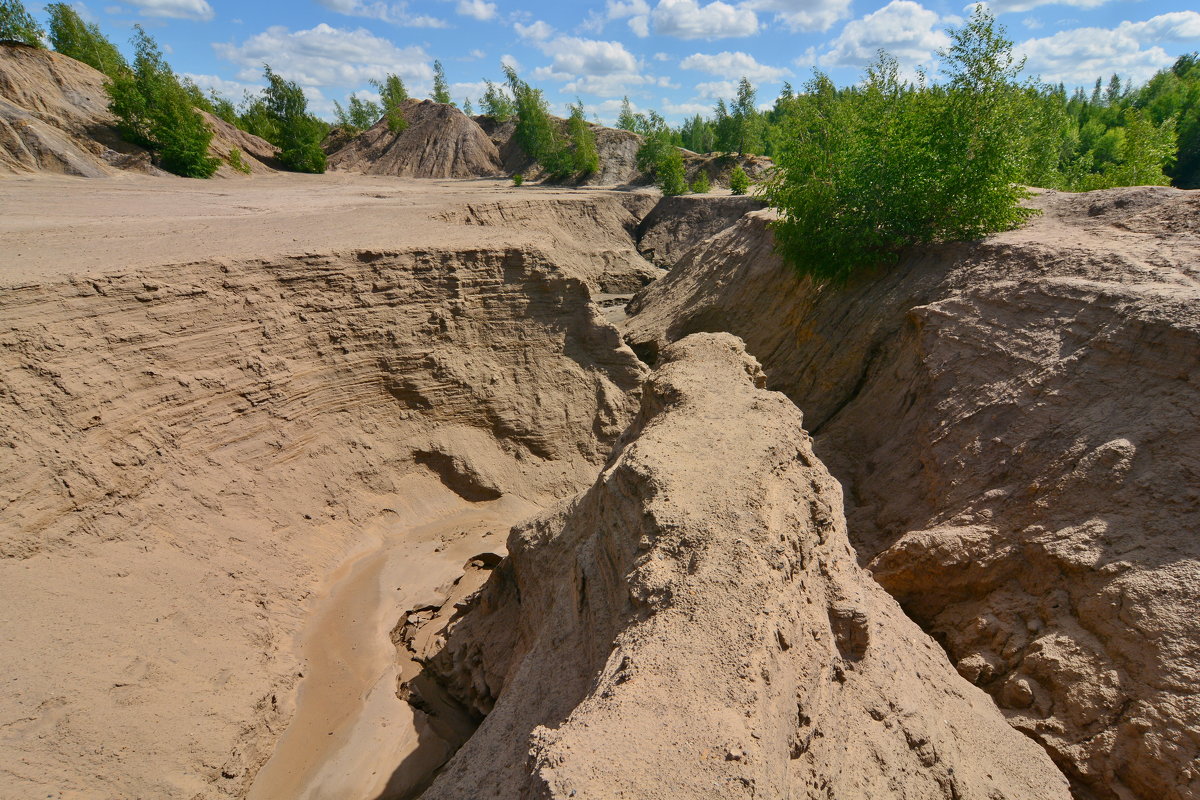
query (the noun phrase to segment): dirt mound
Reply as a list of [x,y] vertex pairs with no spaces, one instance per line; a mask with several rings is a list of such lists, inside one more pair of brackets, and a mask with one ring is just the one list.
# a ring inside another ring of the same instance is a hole
[[649,361],[668,343],[697,331],[727,330],[743,337],[777,387],[804,409],[820,455],[845,486],[851,538],[877,578],[919,623],[943,643],[962,675],[991,693],[1012,724],[1042,743],[1080,788],[1080,796],[1188,800],[1200,797],[1198,696],[1200,623],[1194,588],[1200,584],[1200,541],[1188,533],[1200,526],[1200,438],[1193,415],[1200,404],[1200,241],[1195,194],[1163,188],[1137,188],[1076,195],[1046,193],[1033,201],[1045,213],[1025,228],[979,242],[920,249],[886,274],[865,276],[844,288],[817,288],[795,276],[773,252],[768,212],[757,212],[687,254],[679,266],[635,301],[625,337]]
[[[15,44],[1,44],[0,49],[0,171],[12,173],[46,172],[85,177],[102,177],[126,170],[166,175],[152,165],[150,152],[122,140],[116,129],[114,116],[108,111],[108,97],[104,88],[107,78],[92,67],[52,51]],[[218,174],[227,177],[242,174],[228,166],[230,150],[238,147],[251,174],[264,174],[276,171],[275,148],[263,140],[238,129],[203,110],[200,112],[215,134],[208,152],[223,162]]]
[[695,181],[702,172],[706,173],[712,186],[724,188],[728,188],[731,175],[735,167],[740,165],[753,183],[765,180],[774,168],[774,162],[766,156],[725,154],[699,154],[684,150],[685,179],[690,183]]
[[730,227],[747,213],[763,209],[766,203],[759,198],[748,196],[719,196],[685,195],[674,197],[664,197],[638,226],[638,249],[647,259],[660,266],[668,268],[677,263],[683,254],[704,240]]
[[476,122],[451,105],[428,101],[409,100],[404,103],[404,115],[408,125],[404,131],[396,133],[389,130],[386,119],[351,139],[330,154],[329,165],[331,169],[369,174],[422,178],[451,178],[496,177],[502,174],[500,156],[492,142]]
[[17,44],[0,44],[0,172],[15,173],[47,172],[86,177],[101,177],[125,169],[156,172],[146,151],[121,140],[113,125],[113,118],[107,109],[108,98],[104,90],[105,76],[91,67],[68,57],[50,51]]
[[[508,559],[497,568],[472,606],[450,629],[446,647],[429,661],[428,673],[484,722],[422,798],[537,797],[739,798],[751,797],[1068,798],[1067,782],[1037,745],[1008,727],[988,698],[957,675],[941,651],[856,564],[847,540],[839,486],[815,457],[799,411],[782,395],[762,390],[762,371],[732,336],[704,334],[670,346],[643,392],[642,409],[592,488],[511,532]],[[418,692],[414,703],[438,713]]]
[[[581,185],[602,186],[630,185],[646,182],[637,167],[636,154],[643,141],[641,136],[634,132],[588,123],[596,138],[600,167],[598,171],[584,180]],[[488,116],[477,116],[475,119],[497,148],[505,174],[510,175],[520,173],[527,179],[536,180],[544,177],[544,172],[526,153],[514,137],[516,126],[513,120],[500,123]],[[567,121],[561,118],[551,117],[562,135],[567,136]]]
[[[274,173],[283,167],[277,158],[278,149],[263,139],[240,129],[202,109],[200,113],[214,135],[209,147],[209,154],[219,158],[223,162],[217,174],[227,177],[242,175],[262,175]],[[235,169],[231,163],[231,154],[234,149],[239,150],[241,163],[245,166],[242,170]]]

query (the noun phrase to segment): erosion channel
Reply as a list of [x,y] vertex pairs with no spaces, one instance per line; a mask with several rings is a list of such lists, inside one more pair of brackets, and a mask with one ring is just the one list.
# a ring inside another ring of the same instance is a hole
[[[753,199],[714,196],[663,200],[646,192],[510,187],[499,181],[424,181],[344,176],[271,176],[215,189],[138,175],[87,182],[41,177],[0,182],[1,230],[11,253],[0,298],[0,675],[0,797],[384,800],[416,798],[1048,798],[1192,800],[1200,796],[1195,595],[1197,505],[1197,202],[1189,193],[1152,189],[1036,198],[1045,215],[1022,232],[914,253],[884,280],[832,290],[796,279],[772,255],[768,213]],[[103,226],[84,212],[104,206]]]

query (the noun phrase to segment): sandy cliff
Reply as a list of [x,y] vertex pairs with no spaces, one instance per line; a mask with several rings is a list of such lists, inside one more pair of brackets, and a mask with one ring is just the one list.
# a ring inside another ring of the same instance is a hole
[[976,243],[921,249],[885,275],[868,275],[844,289],[816,288],[800,280],[773,254],[766,211],[754,215],[688,253],[678,268],[635,300],[625,337],[650,362],[668,342],[697,331],[728,330],[744,338],[775,387],[804,409],[820,455],[845,486],[851,539],[878,580],[947,650],[963,675],[992,694],[1012,724],[1044,744],[1085,797],[1198,798],[1200,705],[1193,687],[1200,674],[1197,543],[1190,533],[1200,521],[1198,440],[1194,411],[1199,405],[1200,197],[1170,188],[1141,188],[1077,195],[1046,193],[1033,202],[1045,213],[1027,227]]

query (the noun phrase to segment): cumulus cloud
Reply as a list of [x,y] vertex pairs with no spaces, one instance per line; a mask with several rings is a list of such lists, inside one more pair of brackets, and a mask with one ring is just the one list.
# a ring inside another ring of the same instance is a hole
[[1159,45],[1170,42],[1190,42],[1200,38],[1200,13],[1192,11],[1166,13],[1141,22],[1126,21],[1111,29],[1088,27],[1061,31],[1051,36],[1033,39],[1017,44],[1014,49],[1027,58],[1026,70],[1046,81],[1071,85],[1089,84],[1097,78],[1117,73],[1139,82],[1147,80],[1158,70],[1168,66],[1175,60]]
[[261,84],[230,80],[215,75],[203,74],[183,73],[182,77],[190,80],[205,92],[214,91],[219,95],[235,102],[239,102],[246,92],[257,93],[262,88]]
[[724,80],[698,83],[695,88],[698,97],[703,98],[717,99],[732,98],[736,96],[738,87],[738,81],[732,80]]
[[734,6],[718,0],[702,6],[695,0],[661,0],[649,16],[655,33],[683,39],[713,39],[749,36],[758,32],[759,24],[755,12],[743,6]]
[[459,15],[470,17],[480,21],[487,21],[495,18],[497,11],[497,4],[483,0],[459,0],[456,10]]
[[443,20],[431,16],[409,13],[407,2],[364,2],[364,0],[316,0],[320,5],[343,15],[363,17],[411,27],[446,28],[448,24]]
[[541,46],[542,51],[553,58],[552,66],[556,72],[574,75],[598,76],[637,72],[639,68],[638,60],[621,42],[584,39],[576,37],[560,37]]
[[283,26],[273,26],[239,44],[215,44],[214,48],[218,56],[244,68],[236,76],[241,80],[257,79],[265,62],[281,75],[306,87],[361,85],[370,79],[381,79],[389,72],[396,73],[407,82],[425,83],[433,79],[430,58],[421,47],[413,46],[403,48],[364,29],[345,30],[322,23],[311,29],[292,31]]
[[936,13],[911,0],[892,0],[888,5],[859,19],[847,23],[840,34],[830,44],[829,49],[817,58],[821,65],[831,67],[861,67],[874,59],[879,49],[887,50],[907,70],[929,62],[937,50],[947,47],[950,42],[945,32],[937,28],[940,19]]
[[746,53],[725,51],[717,54],[705,54],[697,53],[683,59],[680,63],[681,68],[706,72],[713,75],[745,77],[753,81],[775,81],[791,75],[790,70],[761,64],[752,56]]
[[214,18],[215,13],[211,5],[205,0],[127,0],[128,4],[137,8],[146,16],[209,21]]
[[521,38],[537,41],[544,41],[550,38],[554,33],[554,28],[543,21],[538,20],[528,25],[518,22],[514,24],[514,29]]
[[602,31],[608,22],[621,19],[627,19],[629,28],[638,36],[645,39],[649,34],[649,15],[651,10],[647,0],[607,0],[604,12],[591,11],[582,26],[583,30],[598,33]]
[[773,12],[775,22],[784,26],[793,31],[826,31],[836,22],[850,16],[851,0],[747,0],[741,6],[755,11]]

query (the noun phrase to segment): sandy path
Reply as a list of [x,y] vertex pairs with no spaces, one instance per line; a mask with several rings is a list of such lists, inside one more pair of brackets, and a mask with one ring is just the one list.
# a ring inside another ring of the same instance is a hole
[[252,800],[372,800],[382,794],[389,783],[404,783],[406,773],[417,779],[448,757],[445,746],[395,693],[401,667],[389,635],[396,622],[411,607],[438,602],[446,587],[462,574],[463,562],[482,551],[502,552],[505,536],[511,524],[534,510],[531,505],[513,497],[456,511],[443,519],[390,533],[377,548],[342,565],[331,577],[332,588],[318,604],[305,628],[298,651],[306,670],[299,687],[296,714],[270,760],[259,773],[248,796]]

